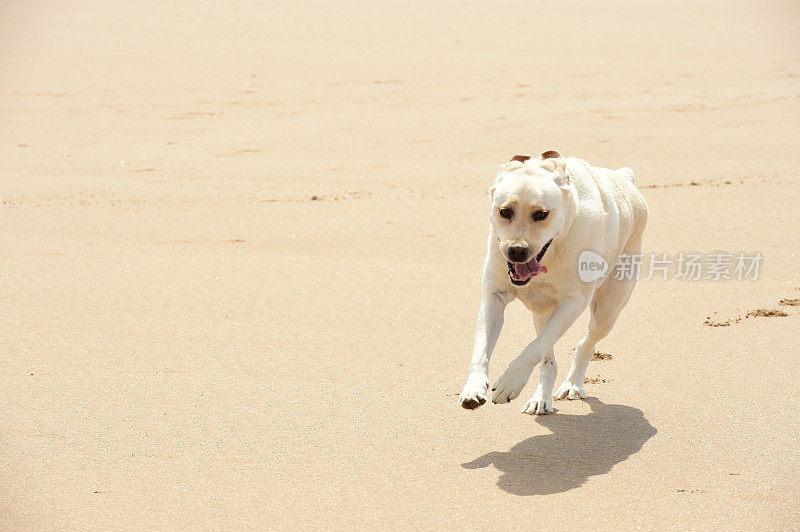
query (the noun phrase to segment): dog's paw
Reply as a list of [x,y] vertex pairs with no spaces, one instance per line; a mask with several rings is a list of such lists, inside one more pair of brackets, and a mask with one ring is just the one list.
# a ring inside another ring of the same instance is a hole
[[495,381],[492,388],[493,392],[493,403],[506,403],[518,397],[530,378],[531,370],[527,370],[515,361],[511,363],[504,373]]
[[546,414],[550,414],[554,412],[552,397],[547,396],[543,397],[541,389],[537,389],[536,393],[526,402],[522,410],[523,413],[534,415],[535,414],[545,415]]
[[473,409],[477,408],[485,403],[487,399],[487,393],[489,382],[487,377],[480,375],[470,375],[460,395],[460,403],[463,408],[468,409]]
[[584,399],[588,396],[582,383],[576,383],[566,380],[559,386],[559,387],[555,394],[555,399],[560,399],[567,398],[571,400],[579,398]]

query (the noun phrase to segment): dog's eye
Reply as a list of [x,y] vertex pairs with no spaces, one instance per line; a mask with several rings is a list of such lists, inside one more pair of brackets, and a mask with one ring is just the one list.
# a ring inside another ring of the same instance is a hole
[[499,209],[498,214],[503,218],[507,219],[511,219],[513,215],[513,210],[512,210],[508,208],[503,208]]
[[549,212],[550,211],[543,210],[541,211],[537,211],[532,214],[532,217],[534,221],[539,221],[543,220],[548,216]]

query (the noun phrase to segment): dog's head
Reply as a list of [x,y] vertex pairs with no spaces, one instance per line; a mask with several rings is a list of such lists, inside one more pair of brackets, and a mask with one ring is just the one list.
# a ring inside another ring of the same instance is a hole
[[491,223],[498,238],[500,249],[508,264],[511,282],[516,285],[526,285],[535,275],[548,272],[541,262],[554,238],[562,233],[565,226],[567,211],[566,200],[571,192],[570,183],[565,167],[565,162],[557,152],[547,151],[542,154],[541,159],[531,160],[530,156],[516,155],[507,163],[501,166],[496,182],[490,190],[492,200]]

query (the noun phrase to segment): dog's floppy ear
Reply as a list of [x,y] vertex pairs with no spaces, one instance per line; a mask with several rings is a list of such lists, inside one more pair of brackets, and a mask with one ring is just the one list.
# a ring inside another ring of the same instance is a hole
[[542,153],[541,155],[543,162],[539,164],[542,168],[553,173],[555,182],[561,189],[568,188],[570,182],[570,178],[566,166],[566,162],[556,151],[551,150]]
[[554,182],[561,188],[568,188],[570,183],[570,177],[568,172],[566,168],[566,163],[563,159],[559,158],[548,161],[553,164]]
[[493,184],[488,190],[488,193],[491,199],[493,199],[494,193],[498,184],[502,181],[503,173],[505,169],[505,165],[501,165],[500,170],[497,175]]
[[493,184],[492,185],[488,190],[488,194],[491,200],[493,198],[496,187],[501,180],[502,173],[504,166],[502,164]]
[[565,168],[564,165],[562,165],[556,168],[554,182],[561,188],[568,188],[570,183],[570,177]]
[[488,191],[489,196],[493,199],[494,192],[497,186],[502,180],[504,172],[514,170],[524,166],[524,161],[531,158],[531,156],[525,155],[516,155],[508,162],[500,165],[493,185]]

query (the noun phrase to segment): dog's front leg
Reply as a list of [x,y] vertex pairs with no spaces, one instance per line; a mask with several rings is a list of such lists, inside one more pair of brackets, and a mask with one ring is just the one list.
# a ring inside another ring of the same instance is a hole
[[501,292],[485,291],[478,318],[475,335],[473,352],[468,379],[460,395],[461,406],[467,409],[474,409],[486,402],[488,386],[489,361],[500,334],[504,319],[504,311],[511,298],[508,294]]
[[505,403],[517,398],[527,383],[534,368],[554,346],[556,342],[574,322],[589,302],[585,297],[574,297],[560,302],[555,309],[535,340],[530,343],[515,360],[510,363],[506,371],[496,380],[493,388],[493,403]]

